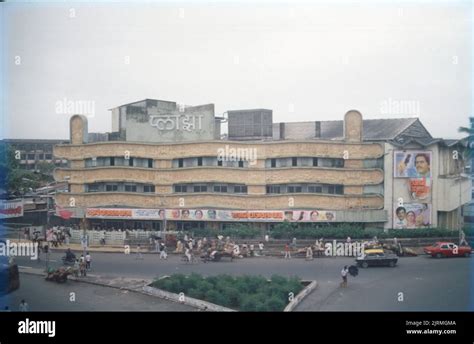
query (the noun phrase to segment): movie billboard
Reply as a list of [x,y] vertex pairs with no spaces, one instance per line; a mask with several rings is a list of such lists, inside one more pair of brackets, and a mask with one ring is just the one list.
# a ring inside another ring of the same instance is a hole
[[394,178],[431,178],[432,151],[420,150],[420,151],[411,150],[409,151],[394,151]]

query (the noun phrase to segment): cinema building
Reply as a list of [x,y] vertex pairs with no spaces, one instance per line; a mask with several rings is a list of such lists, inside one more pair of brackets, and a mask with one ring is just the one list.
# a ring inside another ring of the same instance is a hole
[[[112,109],[112,132],[107,134],[105,141],[89,142],[87,117],[76,115],[70,119],[70,143],[55,145],[54,156],[69,160],[69,167],[55,169],[55,180],[69,182],[69,192],[57,194],[58,211],[75,221],[85,220],[91,228],[97,225],[117,228],[177,230],[195,228],[222,228],[237,223],[250,223],[264,229],[285,221],[311,225],[329,226],[344,223],[356,223],[368,227],[457,227],[460,208],[471,199],[471,182],[463,173],[462,141],[434,139],[417,118],[363,120],[359,111],[348,111],[342,120],[286,123],[273,123],[272,111],[263,109],[228,111],[225,117],[216,116],[213,104],[197,106],[179,106],[174,102],[148,99]],[[229,132],[220,134],[225,123]],[[453,159],[455,150],[460,154]],[[397,213],[399,206],[405,209]]]

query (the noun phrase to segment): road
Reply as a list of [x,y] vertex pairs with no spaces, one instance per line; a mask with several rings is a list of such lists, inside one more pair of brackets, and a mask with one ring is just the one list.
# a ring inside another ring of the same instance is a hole
[[[400,258],[398,266],[394,268],[384,267],[376,267],[365,269],[360,269],[357,277],[349,277],[348,288],[339,289],[340,271],[344,265],[351,265],[355,261],[351,258],[321,258],[310,261],[299,259],[286,260],[273,257],[251,258],[209,263],[186,264],[181,261],[180,257],[171,255],[167,261],[162,260],[155,254],[143,254],[144,260],[137,260],[136,256],[117,253],[94,253],[91,274],[109,278],[125,277],[150,279],[175,273],[189,274],[194,272],[206,275],[226,274],[237,275],[261,275],[269,277],[273,274],[288,276],[297,276],[306,280],[318,280],[319,288],[310,295],[297,307],[296,311],[461,311],[474,310],[474,258],[435,259],[425,256]],[[44,262],[32,261],[26,258],[17,258],[18,265],[36,267],[43,266]],[[53,265],[58,263],[62,254],[52,253],[51,258]],[[130,303],[119,306],[121,300],[115,309],[129,309]],[[27,279],[21,284],[25,286],[34,281]]]

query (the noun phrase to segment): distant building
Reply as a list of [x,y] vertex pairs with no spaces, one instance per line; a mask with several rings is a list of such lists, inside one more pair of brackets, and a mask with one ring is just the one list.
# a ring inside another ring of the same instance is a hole
[[67,160],[63,159],[59,159],[53,156],[53,146],[57,144],[63,144],[68,143],[68,140],[58,140],[36,139],[5,139],[0,141],[1,143],[6,145],[11,148],[14,152],[19,154],[19,165],[26,170],[38,170],[38,164],[42,162],[53,163],[58,167],[67,167]]

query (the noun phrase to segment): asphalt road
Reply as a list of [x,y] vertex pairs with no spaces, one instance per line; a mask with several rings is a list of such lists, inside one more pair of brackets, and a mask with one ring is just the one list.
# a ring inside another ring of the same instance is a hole
[[25,299],[29,306],[29,311],[195,311],[195,309],[181,304],[129,291],[77,282],[69,281],[65,284],[60,284],[46,281],[40,276],[25,274],[21,274],[21,288],[6,296],[0,298],[0,309],[3,310],[7,304],[10,310],[14,311],[18,311],[18,307],[22,299]]
[[[206,275],[226,274],[237,275],[261,275],[269,277],[273,274],[288,276],[296,276],[308,280],[318,280],[319,287],[301,303],[296,310],[305,311],[474,311],[474,258],[461,258],[435,259],[425,256],[400,258],[398,266],[394,268],[384,267],[374,267],[366,269],[360,269],[357,277],[349,277],[348,287],[343,289],[339,288],[340,272],[343,266],[353,264],[353,258],[319,258],[312,261],[301,259],[286,260],[272,257],[237,259],[232,262],[228,261],[190,264],[183,263],[178,256],[170,256],[166,262],[154,254],[143,254],[144,260],[138,260],[134,254],[128,255],[116,253],[95,253],[92,257],[92,274],[107,277],[152,278],[175,273],[189,274],[194,272]],[[32,261],[26,258],[17,258],[18,265],[35,267],[44,266],[44,262]],[[62,254],[54,252],[51,256],[52,264],[59,264]],[[31,288],[27,285],[34,282],[28,278],[22,283],[22,288]],[[132,306],[123,304],[124,310]]]

